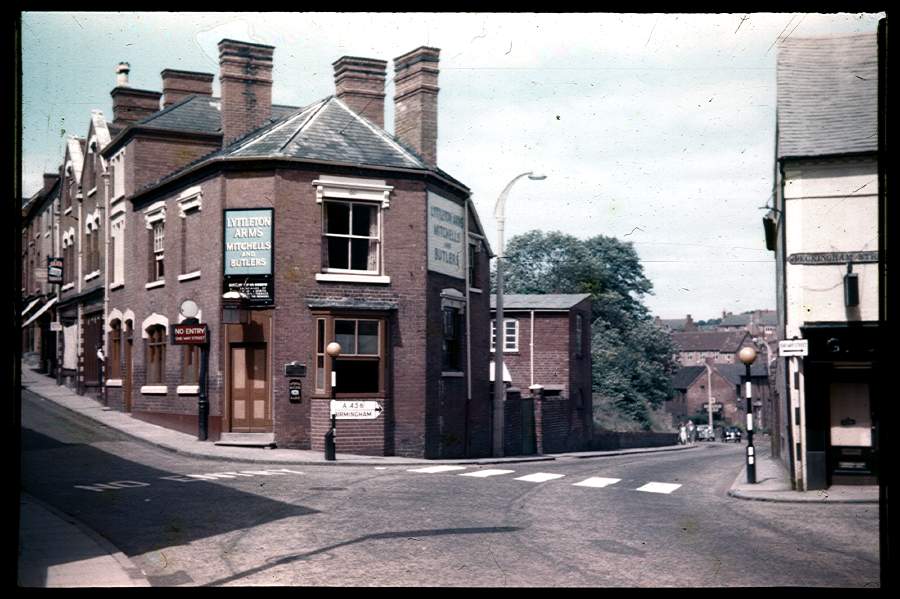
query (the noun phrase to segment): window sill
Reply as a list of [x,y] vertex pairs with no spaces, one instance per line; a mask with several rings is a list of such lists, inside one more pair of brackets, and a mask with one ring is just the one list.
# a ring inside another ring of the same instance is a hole
[[474,293],[481,294],[483,293],[482,289],[478,288],[474,288],[470,287],[469,290],[470,293]]
[[100,273],[99,269],[94,271],[84,276],[84,281],[87,282],[95,278],[99,277]]
[[[520,353],[519,350],[506,350],[502,351],[503,355],[517,355]],[[491,349],[490,352],[492,355],[496,353],[495,350]]]
[[68,215],[72,212],[73,208],[70,206],[64,210],[63,215]]
[[199,395],[199,385],[178,385],[175,392],[179,395]]
[[108,379],[105,383],[107,387],[122,387],[122,380],[120,379]]
[[92,197],[90,196],[94,195],[97,190],[97,187],[95,186],[86,193],[87,198],[88,197]]
[[465,373],[460,371],[445,371],[441,373],[441,378],[461,378],[465,377]]
[[315,277],[316,281],[327,282],[373,283],[382,284],[389,284],[391,281],[389,276],[383,275],[368,275],[344,273],[339,274],[333,273],[316,273]]
[[200,278],[201,274],[200,270],[192,272],[183,274],[177,276],[179,282],[181,282]]
[[335,401],[342,400],[346,401],[361,400],[383,400],[387,397],[385,393],[350,393],[344,394],[338,393],[333,399],[329,393],[322,393],[320,390],[312,395],[311,399],[322,400],[329,400],[334,399]]
[[117,283],[112,283],[110,286],[110,291],[114,290],[119,289],[124,287],[124,282],[115,282]]
[[165,284],[165,279],[162,279],[155,281],[145,284],[145,289],[151,289],[164,286]]
[[70,289],[74,288],[74,283],[68,283],[64,285],[63,285],[61,289],[61,291],[66,291]]
[[140,392],[143,394],[164,395],[168,393],[168,389],[167,386],[161,385],[146,385],[141,387]]

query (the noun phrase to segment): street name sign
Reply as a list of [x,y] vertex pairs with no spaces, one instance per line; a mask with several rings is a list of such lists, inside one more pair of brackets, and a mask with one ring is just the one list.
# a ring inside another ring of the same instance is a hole
[[330,403],[330,413],[337,419],[375,419],[380,415],[383,409],[377,401],[350,401],[332,400]]
[[807,339],[800,339],[798,340],[785,340],[779,341],[779,357],[801,357],[809,355],[809,345]]

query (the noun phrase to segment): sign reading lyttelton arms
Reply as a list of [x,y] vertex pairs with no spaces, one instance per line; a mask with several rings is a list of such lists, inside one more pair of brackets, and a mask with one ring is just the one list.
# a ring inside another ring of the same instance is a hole
[[224,211],[223,249],[224,253],[224,292],[239,291],[245,296],[248,307],[262,307],[274,305],[273,263],[274,249],[274,211],[270,207],[259,209],[228,209]]
[[874,263],[878,262],[878,251],[852,251],[850,252],[823,252],[797,253],[789,255],[787,261],[793,265],[837,265],[851,263],[857,264],[864,263]]

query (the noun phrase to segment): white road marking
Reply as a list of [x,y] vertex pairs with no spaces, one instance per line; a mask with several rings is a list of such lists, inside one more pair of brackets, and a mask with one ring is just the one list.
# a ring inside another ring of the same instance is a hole
[[555,474],[539,472],[537,473],[515,478],[515,480],[520,480],[522,481],[539,483],[564,477],[566,475],[560,474]]
[[572,484],[575,486],[581,486],[586,487],[601,488],[613,485],[621,481],[621,479],[617,478],[591,477],[580,482]]
[[107,483],[99,483],[92,485],[74,485],[74,488],[97,492],[102,492],[106,490],[116,490],[125,488],[144,487],[149,486],[149,483],[147,483],[136,481],[114,481]]
[[409,472],[430,473],[439,473],[459,470],[463,470],[466,468],[463,466],[442,465],[438,466],[427,467],[418,469],[412,469],[408,470]]
[[466,476],[479,478],[483,478],[511,473],[515,472],[513,470],[495,469],[486,469],[482,470],[464,473],[459,474],[459,476]]
[[682,486],[681,484],[668,483],[650,482],[635,490],[645,492],[669,494]]
[[387,469],[387,467],[374,467],[375,470],[383,470]]

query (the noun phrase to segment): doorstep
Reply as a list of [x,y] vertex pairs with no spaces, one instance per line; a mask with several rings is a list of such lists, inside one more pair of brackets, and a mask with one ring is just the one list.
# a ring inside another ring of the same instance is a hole
[[219,441],[215,442],[215,445],[220,446],[257,447],[268,447],[273,448],[276,446],[274,440],[274,433],[233,433],[221,433]]

